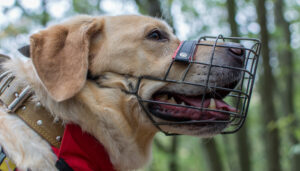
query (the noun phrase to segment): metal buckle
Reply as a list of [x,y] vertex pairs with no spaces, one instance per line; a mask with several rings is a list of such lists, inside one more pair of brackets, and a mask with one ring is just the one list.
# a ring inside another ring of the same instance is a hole
[[[7,108],[7,112],[15,112],[18,107],[32,94],[30,86],[26,86],[19,95],[9,104]],[[0,76],[1,85],[0,86],[0,95],[8,88],[10,83],[14,80],[15,77],[11,72],[7,71],[3,73]]]
[[[15,77],[8,71],[5,72],[0,75],[1,86],[0,84],[0,95],[2,94],[13,80]],[[4,80],[4,81],[1,80],[5,79]]]
[[26,86],[18,96],[9,104],[7,108],[8,112],[15,112],[17,108],[18,109],[24,101],[25,100],[32,94],[30,86]]

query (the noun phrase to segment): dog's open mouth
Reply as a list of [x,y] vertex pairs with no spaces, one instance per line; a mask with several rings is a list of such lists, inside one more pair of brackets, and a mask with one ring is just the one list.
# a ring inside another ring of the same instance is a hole
[[177,93],[163,92],[157,92],[152,96],[152,100],[158,103],[150,103],[148,107],[150,112],[155,116],[164,120],[173,121],[202,121],[206,120],[213,121],[228,121],[230,118],[230,112],[237,112],[237,109],[231,106],[222,100],[222,99],[226,97],[230,92],[226,91],[214,91],[205,94],[204,98],[203,95],[190,96],[182,94]]

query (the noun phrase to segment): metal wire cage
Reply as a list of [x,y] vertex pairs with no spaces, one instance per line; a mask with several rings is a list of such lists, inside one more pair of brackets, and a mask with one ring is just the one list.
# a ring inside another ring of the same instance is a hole
[[[221,35],[217,36],[206,36],[199,38],[197,42],[195,42],[196,49],[200,46],[204,46],[211,47],[212,51],[211,52],[210,62],[202,62],[191,59],[186,65],[186,68],[183,75],[180,80],[174,80],[169,78],[169,74],[173,64],[177,62],[183,62],[173,59],[164,77],[163,78],[159,78],[148,76],[143,76],[139,77],[137,83],[135,91],[131,94],[135,94],[140,104],[153,124],[161,131],[168,135],[178,135],[173,133],[164,131],[161,127],[163,125],[176,125],[199,124],[207,124],[211,123],[216,124],[224,124],[228,125],[223,129],[222,134],[227,134],[236,132],[241,128],[245,121],[247,114],[255,79],[261,45],[260,40],[250,38],[228,37],[224,37]],[[202,94],[202,103],[201,107],[169,103],[154,100],[144,99],[138,94],[141,83],[144,80],[152,80],[166,82],[174,84],[178,84],[198,86],[205,89],[205,90],[210,89],[227,91],[229,94],[222,100],[224,101],[237,109],[235,112],[218,109],[214,109],[208,108],[203,105],[206,94]],[[186,108],[202,111],[212,111],[221,113],[229,116],[227,120],[214,120],[208,119],[200,120],[168,121],[161,121],[159,122],[154,119],[153,114],[149,111],[148,106],[151,104],[161,104]],[[215,48],[234,48],[243,50],[244,54],[243,67],[237,67],[213,64],[213,60],[215,56]],[[239,71],[241,75],[239,82],[234,88],[228,87],[223,87],[210,85],[209,82],[212,68],[219,68]],[[205,83],[198,83],[187,81],[186,77],[193,65],[198,65],[207,66],[208,72]],[[234,47],[226,44],[218,43],[221,42],[238,42],[244,46],[239,47]],[[192,56],[194,56],[196,50],[194,50]],[[212,43],[206,43],[206,41],[214,42]]]

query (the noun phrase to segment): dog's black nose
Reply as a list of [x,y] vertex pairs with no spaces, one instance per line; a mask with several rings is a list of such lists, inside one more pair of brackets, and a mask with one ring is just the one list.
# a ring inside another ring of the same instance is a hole
[[244,46],[238,43],[228,42],[226,42],[225,45],[226,46],[230,47],[228,49],[228,50],[235,55],[240,56],[244,56]]
[[226,47],[227,45],[230,56],[232,56],[237,63],[238,61],[238,63],[243,65],[244,60],[245,56],[245,52],[244,48],[243,50],[244,46],[238,43],[228,42],[226,42],[225,45]]

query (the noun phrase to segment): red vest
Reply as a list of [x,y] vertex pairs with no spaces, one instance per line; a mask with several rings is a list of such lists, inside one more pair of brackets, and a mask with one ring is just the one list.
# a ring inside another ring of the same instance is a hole
[[[65,129],[64,134],[61,145],[59,149],[52,147],[53,150],[59,160],[57,161],[62,161],[66,163],[71,168],[75,171],[115,171],[107,153],[102,144],[89,134],[85,132],[83,132],[79,126],[74,124],[68,124]],[[69,170],[67,169],[61,169],[64,170]]]

